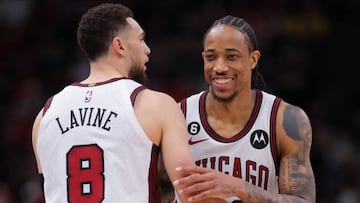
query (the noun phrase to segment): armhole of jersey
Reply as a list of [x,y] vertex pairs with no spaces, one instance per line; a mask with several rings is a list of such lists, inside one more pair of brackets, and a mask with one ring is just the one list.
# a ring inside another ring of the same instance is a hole
[[39,179],[41,186],[42,191],[44,194],[44,178],[43,174],[38,174]]
[[148,180],[149,184],[149,193],[150,191],[148,202],[151,203],[156,203],[161,202],[161,191],[158,185],[159,181],[158,162],[159,154],[160,152],[160,148],[154,144],[153,143],[152,149],[150,165]]
[[187,109],[186,99],[184,99],[180,102],[180,106],[183,113],[186,118],[186,107]]
[[43,108],[43,117],[49,108],[51,104],[53,97],[53,96],[49,98],[46,102],[44,107]]
[[275,98],[272,108],[271,112],[270,123],[270,127],[271,147],[271,151],[272,155],[276,170],[276,174],[278,177],[279,173],[279,157],[277,153],[276,144],[276,119],[279,106],[282,100],[279,98]]
[[137,87],[131,94],[130,97],[132,105],[133,106],[134,106],[136,98],[139,92],[143,90],[143,89],[147,89],[143,86],[141,86]]

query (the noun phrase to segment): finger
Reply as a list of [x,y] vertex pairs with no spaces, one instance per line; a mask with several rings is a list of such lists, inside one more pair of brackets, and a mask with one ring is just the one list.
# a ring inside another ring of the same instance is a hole
[[175,171],[181,175],[179,176],[185,177],[193,174],[197,174],[197,172],[194,172],[196,171],[190,169],[184,170],[184,167],[177,167],[176,166]]
[[175,188],[180,194],[184,194],[187,196],[191,194],[191,195],[198,194],[206,190],[209,190],[215,187],[215,182],[210,178],[209,178],[207,174],[196,174],[183,178],[177,180],[173,183]]
[[202,182],[209,183],[211,183],[216,177],[215,173],[213,171],[209,171],[206,173],[194,173],[190,175],[181,177],[173,182],[174,187],[181,188],[187,187],[187,186]]
[[191,202],[194,202],[207,199],[216,197],[216,194],[214,190],[203,184],[197,184],[196,186],[192,186],[185,189],[184,189],[182,193],[183,193],[185,197],[189,197],[186,199]]
[[189,185],[185,187],[180,189],[176,188],[175,188],[178,195],[179,195],[185,198],[186,199],[188,199],[190,197],[195,196],[202,193],[203,192],[202,187],[198,185],[200,183],[196,183],[196,184]]
[[175,170],[178,172],[186,174],[192,174],[196,173],[201,174],[209,172],[210,169],[205,168],[197,166],[180,166],[175,168]]
[[174,187],[179,188],[183,188],[188,186],[193,185],[197,183],[202,181],[201,175],[196,173],[194,174],[190,174],[192,175],[185,176],[174,181],[173,183]]

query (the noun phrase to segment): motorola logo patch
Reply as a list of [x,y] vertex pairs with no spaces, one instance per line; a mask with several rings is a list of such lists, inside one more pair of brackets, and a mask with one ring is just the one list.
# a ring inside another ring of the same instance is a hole
[[200,129],[200,124],[197,122],[192,122],[188,124],[188,133],[192,135],[195,135],[199,133]]
[[253,147],[257,149],[262,149],[266,147],[268,145],[269,141],[269,137],[267,133],[265,131],[261,130],[257,130],[252,133],[250,138],[250,142]]

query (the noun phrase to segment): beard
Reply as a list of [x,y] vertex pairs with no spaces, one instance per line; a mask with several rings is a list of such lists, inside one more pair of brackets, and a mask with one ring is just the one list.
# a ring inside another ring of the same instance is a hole
[[210,91],[216,101],[227,103],[233,101],[236,96],[237,96],[237,92],[235,92],[231,95],[227,97],[221,97],[217,95],[215,91],[211,88],[210,87]]
[[145,72],[145,71],[141,70],[143,69],[137,65],[135,65],[130,69],[129,74],[129,78],[143,85],[145,85],[147,82],[147,76]]

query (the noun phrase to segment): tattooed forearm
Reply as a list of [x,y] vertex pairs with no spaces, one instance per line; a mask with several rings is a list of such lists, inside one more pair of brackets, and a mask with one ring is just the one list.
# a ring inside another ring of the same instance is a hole
[[280,111],[281,119],[278,125],[277,136],[279,142],[278,149],[280,159],[279,174],[279,180],[278,184],[280,193],[272,193],[264,191],[249,183],[244,183],[245,194],[239,193],[243,202],[257,202],[280,203],[302,203],[315,202],[315,180],[310,161],[310,154],[312,135],[311,124],[305,112],[300,108],[286,103]]
[[288,171],[286,171],[287,176],[286,180],[284,184],[284,187],[288,193],[293,194],[301,193],[307,188],[303,186],[308,182],[306,175],[307,173],[305,163],[303,160],[294,159],[292,158],[288,158],[290,159],[286,159],[287,162],[286,165],[288,167],[283,169]]
[[282,124],[285,134],[289,140],[286,144],[287,148],[286,152],[281,159],[279,179],[279,185],[281,193],[289,195],[290,197],[286,196],[282,196],[282,202],[286,199],[292,202],[304,201],[311,202],[315,202],[315,182],[309,156],[311,147],[312,135],[310,122],[306,114],[302,109],[292,105],[286,105],[283,116],[283,122]]
[[272,193],[264,191],[256,186],[246,182],[244,186],[245,195],[240,197],[243,203],[255,203],[259,202],[276,203],[304,203],[315,202],[315,185],[313,177],[312,170],[310,166],[306,161],[300,161],[299,163],[297,158],[294,157],[289,159],[284,159],[282,162],[282,166],[279,183],[280,190],[280,194]]
[[305,199],[314,201],[315,195],[315,184],[313,174],[310,163],[304,160],[302,160],[294,155],[293,157],[284,158],[282,161],[280,171],[281,171],[279,184],[281,192],[290,195],[295,195],[301,197]]

